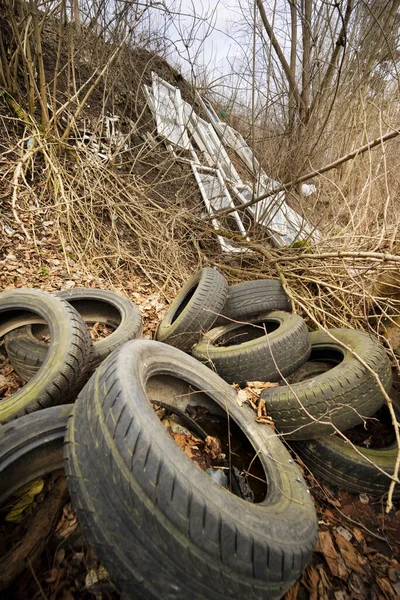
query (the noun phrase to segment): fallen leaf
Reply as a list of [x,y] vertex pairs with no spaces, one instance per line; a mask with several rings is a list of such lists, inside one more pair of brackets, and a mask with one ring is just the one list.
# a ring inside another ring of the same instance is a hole
[[22,488],[15,494],[19,499],[13,504],[11,510],[6,514],[5,520],[9,522],[19,523],[25,517],[24,513],[27,508],[30,507],[34,508],[36,504],[35,501],[35,496],[39,494],[43,490],[44,484],[44,479],[37,479]]
[[297,583],[292,586],[285,595],[284,598],[284,600],[296,600],[297,598],[298,593],[300,585],[298,581]]
[[206,443],[205,449],[210,455],[212,459],[216,459],[221,453],[222,451],[221,444],[220,440],[216,438],[211,436],[207,436],[205,440],[205,445]]
[[354,547],[351,543],[338,533],[334,531],[335,539],[336,543],[339,548],[342,557],[347,567],[351,571],[355,571],[361,574],[365,575],[365,571],[360,564],[360,560],[366,562],[363,558],[359,556]]
[[319,600],[318,597],[318,586],[320,579],[318,572],[312,567],[309,567],[306,574],[308,575],[307,587],[310,593],[310,595],[309,600]]
[[322,565],[320,564],[316,567],[319,573],[320,579],[318,586],[318,600],[328,600],[328,590],[330,590],[331,586],[329,579]]
[[328,531],[321,531],[317,542],[316,551],[322,553],[326,561],[331,572],[333,576],[339,577],[343,579],[347,579],[348,574],[342,567],[340,556],[336,550],[332,539]]
[[275,387],[279,387],[279,383],[264,382],[258,381],[248,381],[250,382],[246,382],[247,387],[262,391],[262,390]]
[[388,600],[395,600],[397,596],[397,594],[395,594],[394,590],[388,579],[379,577],[375,577],[378,584],[385,596]]

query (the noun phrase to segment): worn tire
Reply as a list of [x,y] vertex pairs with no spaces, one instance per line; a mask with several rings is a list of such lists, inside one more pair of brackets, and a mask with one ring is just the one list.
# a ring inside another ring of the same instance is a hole
[[0,293],[0,337],[19,326],[36,323],[48,325],[52,339],[43,365],[29,382],[9,397],[0,400],[0,423],[33,411],[50,406],[67,403],[74,400],[88,378],[92,355],[92,344],[89,332],[84,322],[75,309],[63,300],[47,292],[36,289],[16,289]]
[[[312,332],[310,336],[312,349],[311,360],[343,360],[331,369],[308,380],[281,387],[265,390],[261,393],[261,397],[265,400],[268,414],[274,420],[276,428],[288,439],[297,440],[304,440],[323,437],[333,432],[333,425],[342,432],[362,422],[363,417],[371,416],[377,412],[384,402],[384,397],[373,375],[349,352],[323,332]],[[383,347],[367,333],[357,330],[333,329],[329,332],[356,353],[378,374],[385,389],[389,392],[392,382],[392,374],[389,360]]]
[[[108,336],[93,343],[93,356],[91,366],[92,371],[117,347],[132,339],[140,337],[142,330],[142,322],[139,310],[134,303],[124,296],[110,291],[91,288],[79,288],[58,292],[55,295],[65,300],[76,309],[86,323],[91,322],[102,322],[114,327],[115,331]],[[5,346],[11,363],[19,374],[27,381],[32,377],[43,363],[49,347],[34,336],[30,325],[17,329],[5,336]]]
[[[356,445],[358,452],[347,442],[335,434],[324,438],[313,440],[290,443],[295,452],[314,476],[351,493],[365,493],[375,496],[379,496],[387,493],[391,480],[378,470],[375,465],[387,473],[393,475],[398,452],[397,443],[385,448],[377,449],[369,449]],[[394,491],[394,498],[400,499],[400,488],[397,484]]]
[[194,275],[182,288],[170,306],[165,316],[160,323],[157,332],[157,340],[176,347],[184,351],[188,352],[191,348],[200,338],[202,334],[210,329],[220,313],[226,300],[228,292],[228,284],[224,276],[216,270],[209,267],[205,267]]
[[[213,329],[203,336],[200,342],[192,348],[192,355],[197,359],[205,363],[229,383],[243,383],[247,381],[254,381],[275,382],[295,371],[308,359],[311,349],[308,330],[304,320],[298,315],[279,311],[276,311],[248,319],[248,324],[233,323]],[[259,323],[264,323],[279,327],[266,335],[262,329],[253,327]],[[233,345],[219,346],[215,344],[229,337],[236,338],[239,343]],[[255,339],[251,339],[255,335],[259,335]],[[249,338],[251,340],[240,342]]]
[[276,310],[291,312],[291,305],[288,297],[279,281],[262,279],[243,282],[229,287],[227,299],[221,313],[222,316],[218,318],[214,326],[220,326],[232,321],[246,321],[250,318]]
[[[236,392],[215,374],[183,352],[154,341],[137,340],[128,343],[108,357],[96,371],[78,398],[69,421],[65,447],[65,466],[71,498],[84,534],[120,591],[135,600],[166,598],[177,600],[221,600],[227,598],[280,598],[300,574],[310,560],[317,534],[317,525],[314,507],[305,483],[287,451],[271,429],[256,424],[251,408],[238,404]],[[172,385],[172,392],[159,391],[164,402],[184,408],[184,404],[204,405],[202,398],[238,424],[259,456],[268,479],[268,491],[264,501],[255,505],[236,497],[214,481],[188,458],[163,427],[149,401],[159,377],[185,383],[186,396]]]
[[51,407],[22,417],[0,427],[0,506],[19,489],[34,480],[55,470],[63,468],[63,446],[68,417],[71,411],[71,405],[63,405],[55,407]]

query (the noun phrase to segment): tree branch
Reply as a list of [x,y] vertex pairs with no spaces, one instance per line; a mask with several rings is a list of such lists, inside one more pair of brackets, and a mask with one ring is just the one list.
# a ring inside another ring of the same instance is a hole
[[363,259],[367,258],[373,260],[385,262],[394,262],[400,263],[400,256],[387,253],[382,253],[370,251],[339,251],[335,252],[326,252],[317,254],[310,252],[288,256],[281,256],[271,261],[271,266],[276,263],[281,262],[286,262],[299,261],[303,259],[314,259],[337,258],[348,258]]
[[347,29],[354,2],[353,0],[348,0],[345,14],[343,19],[343,23],[331,58],[325,75],[318,92],[311,105],[308,116],[311,116],[318,102],[322,102],[325,97],[330,87],[341,49],[345,50],[347,33]]
[[282,50],[276,38],[272,28],[269,22],[263,5],[262,0],[257,0],[257,4],[263,24],[271,43],[278,57],[289,84],[289,88],[293,95],[298,106],[302,106],[302,101],[297,84],[289,65],[287,62]]

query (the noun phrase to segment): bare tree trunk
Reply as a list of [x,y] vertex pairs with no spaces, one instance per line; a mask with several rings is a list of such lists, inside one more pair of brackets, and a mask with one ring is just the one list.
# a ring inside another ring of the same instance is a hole
[[293,75],[278,41],[268,20],[263,4],[262,0],[257,0],[257,4],[264,27],[272,45],[277,55],[288,82],[290,91],[292,89],[293,96],[298,107],[301,105],[301,98],[296,81]]
[[[290,71],[292,75],[292,79],[295,81],[296,76],[297,54],[297,8],[296,6],[297,0],[288,0],[290,5],[291,25],[291,42],[290,65]],[[289,132],[290,134],[294,131],[296,112],[296,108],[295,91],[289,82]]]
[[313,113],[318,105],[321,105],[326,98],[331,89],[331,85],[335,72],[340,54],[342,49],[344,50],[346,46],[347,30],[352,10],[353,10],[354,0],[348,0],[348,1],[345,13],[343,17],[343,21],[334,50],[330,59],[328,67],[317,94],[315,96],[308,112],[308,116],[307,121]]
[[77,32],[81,32],[81,22],[80,15],[79,4],[78,0],[71,0],[71,19]]
[[310,59],[311,41],[311,26],[312,4],[312,0],[302,0],[302,39],[303,49],[302,72],[302,91],[301,93],[303,102],[301,106],[300,117],[302,123],[305,123],[307,119],[307,114],[309,107],[310,101],[311,69]]
[[35,48],[37,60],[37,65],[39,76],[39,86],[42,122],[43,127],[47,127],[49,122],[49,115],[47,105],[47,91],[42,49],[41,36],[38,15],[37,6],[34,0],[30,0],[30,4],[35,40]]

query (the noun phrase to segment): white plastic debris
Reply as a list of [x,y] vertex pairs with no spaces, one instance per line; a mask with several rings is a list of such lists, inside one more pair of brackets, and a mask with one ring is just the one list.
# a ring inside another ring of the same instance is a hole
[[[179,89],[164,81],[156,74],[152,72],[152,88],[144,85],[144,91],[150,108],[156,120],[158,134],[170,142],[170,149],[176,157],[174,145],[189,150],[192,157],[190,163],[208,213],[213,216],[212,223],[215,230],[221,229],[217,211],[236,207],[228,188],[228,184],[232,187],[235,199],[243,205],[255,197],[268,193],[280,187],[280,183],[267,176],[253,152],[244,139],[235,129],[220,120],[214,108],[198,94],[198,98],[212,123],[210,123],[199,117],[191,105],[183,101]],[[266,228],[274,245],[280,247],[292,244],[297,241],[318,239],[319,234],[308,224],[306,220],[286,203],[284,191],[260,201],[248,208],[255,221]],[[225,147],[234,151],[255,178],[255,184],[241,179]],[[241,252],[246,249],[234,247],[228,240],[217,234],[221,249],[225,252]],[[235,210],[230,214],[235,219],[239,234],[249,239],[240,214]],[[302,184],[301,193],[307,197],[317,190],[314,185]]]

